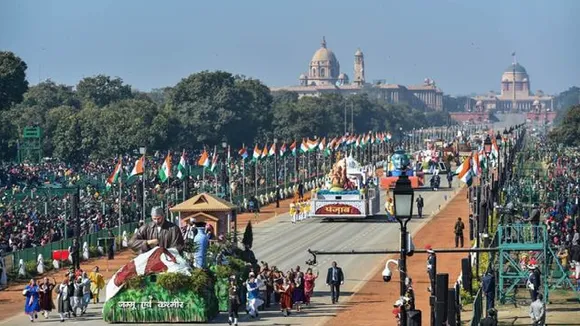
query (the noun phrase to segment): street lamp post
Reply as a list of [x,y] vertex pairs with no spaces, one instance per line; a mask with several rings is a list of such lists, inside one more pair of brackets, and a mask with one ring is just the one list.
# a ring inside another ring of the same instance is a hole
[[[414,192],[409,179],[405,171],[406,165],[403,163],[403,172],[397,181],[393,192],[395,216],[400,225],[401,236],[400,237],[401,244],[399,270],[400,268],[400,294],[402,298],[406,292],[406,287],[405,283],[406,273],[407,239],[407,223],[411,220],[413,208]],[[407,318],[404,306],[403,304],[401,315],[401,326],[407,326]],[[402,154],[394,154],[398,156]]]
[[222,141],[221,146],[224,153],[224,158],[223,160],[224,164],[222,164],[222,186],[224,195],[224,199],[229,197],[230,203],[232,199],[231,196],[231,192],[228,186],[230,177],[229,172],[229,154],[228,145],[226,141]]
[[[146,194],[145,190],[146,184],[145,176],[144,173],[141,177],[142,181],[142,207],[142,220],[145,221],[146,217]],[[146,147],[140,147],[139,150],[140,155],[144,156],[146,153]]]
[[489,235],[489,223],[488,219],[489,211],[488,213],[489,202],[490,198],[488,189],[489,187],[488,183],[489,181],[489,156],[491,152],[492,148],[492,143],[491,139],[488,134],[484,142],[484,151],[486,158],[486,169],[483,180],[484,182],[483,189],[485,208],[484,206],[483,212],[485,220],[485,233]]

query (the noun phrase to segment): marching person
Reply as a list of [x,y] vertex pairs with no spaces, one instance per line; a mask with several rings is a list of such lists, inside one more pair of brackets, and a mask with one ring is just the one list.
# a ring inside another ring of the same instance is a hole
[[336,261],[332,261],[332,266],[328,270],[326,281],[327,286],[330,286],[331,293],[332,305],[338,302],[340,294],[340,286],[344,284],[344,275],[342,269],[338,267]]

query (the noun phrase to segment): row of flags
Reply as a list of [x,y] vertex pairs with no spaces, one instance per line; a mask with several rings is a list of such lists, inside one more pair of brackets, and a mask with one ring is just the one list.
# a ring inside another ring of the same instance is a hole
[[[482,147],[478,150],[472,152],[470,156],[463,161],[460,166],[456,169],[456,173],[461,181],[465,183],[470,187],[473,181],[473,177],[479,176],[483,173],[488,169],[486,155]],[[492,145],[489,160],[494,167],[496,167],[499,161],[499,147],[495,139],[496,138],[492,138]]]
[[[359,135],[346,135],[332,138],[327,144],[327,138],[312,140],[308,138],[303,138],[300,144],[295,140],[290,144],[284,143],[278,148],[276,142],[268,146],[267,144],[261,149],[259,145],[255,145],[252,154],[252,160],[255,162],[262,159],[273,157],[277,154],[282,157],[288,154],[296,156],[298,152],[303,153],[318,151],[322,152],[326,156],[330,155],[333,150],[337,150],[340,146],[355,147],[364,147],[373,143],[378,144],[390,141],[393,136],[389,133],[370,133]],[[210,154],[205,147],[198,160],[197,165],[214,172],[218,164],[218,154],[217,147],[215,147],[210,159]],[[158,172],[158,177],[161,182],[166,182],[172,175],[172,157],[169,152]],[[122,160],[120,157],[113,172],[106,181],[107,190],[111,188],[113,184],[118,183],[122,173]],[[137,160],[131,172],[128,177],[128,181],[144,173],[145,157],[144,155]],[[180,158],[177,169],[177,178],[184,179],[187,174],[187,163],[184,149]],[[249,157],[248,149],[244,146],[237,152],[243,161]],[[227,156],[228,163],[230,159],[230,154],[228,149]]]

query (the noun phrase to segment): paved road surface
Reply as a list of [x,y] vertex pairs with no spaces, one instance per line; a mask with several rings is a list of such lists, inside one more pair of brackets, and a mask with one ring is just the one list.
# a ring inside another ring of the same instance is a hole
[[[399,223],[386,223],[384,217],[356,222],[322,222],[317,219],[310,219],[295,225],[291,224],[289,216],[285,214],[261,223],[254,226],[254,244],[256,257],[280,268],[285,271],[298,265],[305,269],[305,261],[311,257],[306,252],[308,248],[320,250],[334,250],[397,249],[399,242]],[[240,325],[320,325],[333,316],[342,305],[350,299],[351,295],[355,292],[381,268],[379,263],[383,257],[377,255],[353,256],[319,256],[320,279],[317,283],[312,305],[299,313],[294,313],[289,317],[283,317],[279,311],[263,311],[258,320],[251,320],[245,313],[241,313]],[[345,273],[345,284],[341,288],[340,304],[330,305],[329,289],[325,286],[326,270],[334,259]],[[429,190],[417,192],[422,194],[425,203],[424,214],[431,214],[446,202],[455,192],[459,181],[455,180],[453,190],[445,189],[435,192]],[[100,318],[101,305],[92,305],[86,317],[66,321],[67,325],[71,323],[88,326],[106,325]],[[19,316],[0,323],[0,325],[16,325],[28,322],[26,316]],[[425,223],[427,218],[420,220],[418,218],[408,223],[412,232]],[[36,323],[56,322],[58,317],[54,314],[46,321],[43,316]],[[223,312],[213,323],[223,324],[228,320]],[[442,236],[451,236],[452,230],[442,230]],[[442,180],[442,184],[447,184],[447,180]]]

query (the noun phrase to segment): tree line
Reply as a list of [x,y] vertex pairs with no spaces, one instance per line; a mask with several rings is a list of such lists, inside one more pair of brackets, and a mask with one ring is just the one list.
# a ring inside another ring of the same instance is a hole
[[422,112],[406,104],[389,104],[362,94],[345,97],[335,94],[299,98],[296,93],[288,92],[272,93],[261,81],[222,71],[204,71],[190,75],[173,86],[146,92],[139,91],[124,83],[122,78],[100,75],[83,78],[75,85],[66,85],[47,80],[30,87],[26,79],[27,63],[11,52],[0,52],[0,160],[9,161],[15,159],[18,142],[26,126],[37,126],[43,129],[42,143],[43,155],[71,162],[107,158],[145,146],[151,150],[200,149],[204,146],[213,146],[226,142],[234,148],[273,140],[288,141],[305,137],[343,135],[345,127],[345,108],[347,113],[349,132],[351,128],[350,115],[354,117],[353,132],[410,130],[418,128],[450,124],[449,114],[442,112]]

